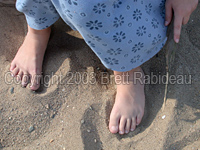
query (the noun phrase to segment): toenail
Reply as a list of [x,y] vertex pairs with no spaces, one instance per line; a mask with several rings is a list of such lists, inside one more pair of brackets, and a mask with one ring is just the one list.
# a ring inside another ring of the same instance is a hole
[[128,130],[126,130],[125,133],[128,133]]
[[14,76],[11,72],[11,76],[14,77]]
[[124,134],[124,132],[120,131],[119,130],[119,134]]
[[131,131],[134,131],[134,129],[131,129]]
[[111,129],[113,131],[117,131],[117,127],[116,126],[112,126]]

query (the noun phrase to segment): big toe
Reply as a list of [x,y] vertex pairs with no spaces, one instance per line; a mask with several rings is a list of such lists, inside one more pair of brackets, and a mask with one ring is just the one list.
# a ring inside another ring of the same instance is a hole
[[40,87],[40,83],[41,75],[37,75],[39,74],[35,75],[31,75],[31,82],[30,89],[35,91],[36,90]]
[[139,114],[138,113],[136,121],[136,125],[139,125],[141,123],[143,115],[143,112]]
[[119,121],[120,117],[118,116],[116,116],[111,114],[110,118],[109,129],[111,133],[117,133],[119,130]]

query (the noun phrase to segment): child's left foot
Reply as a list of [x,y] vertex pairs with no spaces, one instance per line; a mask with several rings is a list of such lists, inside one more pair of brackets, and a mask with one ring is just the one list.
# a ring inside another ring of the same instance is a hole
[[[134,131],[136,127],[136,125],[139,125],[142,119],[144,112],[145,103],[144,84],[143,85],[144,74],[140,66],[130,71],[128,71],[130,81],[125,81],[120,84],[116,83],[117,85],[117,92],[114,105],[111,113],[110,118],[109,128],[111,133],[115,133],[119,132],[119,134],[122,134],[127,133],[130,131]],[[122,76],[122,72],[118,72],[114,71],[115,76],[115,80],[117,76]],[[134,81],[133,79],[136,79],[137,76],[137,80]]]

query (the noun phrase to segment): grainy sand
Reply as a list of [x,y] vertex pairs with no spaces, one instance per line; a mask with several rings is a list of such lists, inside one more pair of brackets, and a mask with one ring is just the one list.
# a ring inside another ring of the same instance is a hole
[[[102,72],[106,72],[109,76],[110,81],[113,81],[113,75],[111,71],[106,69],[95,55],[85,43],[78,32],[73,31],[60,20],[54,25],[52,35],[44,59],[43,72],[45,84],[43,84],[37,92],[30,91],[28,87],[24,88],[13,82],[11,77],[6,75],[9,69],[9,66],[24,38],[27,30],[24,15],[16,11],[14,7],[0,4],[0,66],[1,70],[0,75],[0,81],[1,85],[0,90],[0,149],[10,150],[23,149],[32,150],[36,149],[47,150],[75,150],[79,149],[92,150],[124,150],[128,149],[149,150],[159,150],[200,149],[200,44],[200,6],[192,15],[188,24],[183,27],[180,42],[177,46],[171,38],[173,31],[169,28],[169,37],[168,46],[171,51],[175,51],[175,57],[170,74],[173,75],[186,75],[187,83],[191,74],[191,84],[169,84],[166,105],[162,112],[162,108],[165,84],[145,84],[146,102],[145,115],[142,122],[135,131],[125,135],[111,134],[108,129],[108,120],[115,96],[115,86],[113,83],[101,84]],[[142,65],[146,75],[165,75],[165,55],[166,51],[163,48],[159,53],[150,60]],[[80,76],[91,74],[92,72],[96,73],[94,84],[77,83],[81,81],[87,81],[87,79],[80,80]],[[79,73],[76,81],[75,75],[76,71]],[[63,75],[57,80],[56,76]]]

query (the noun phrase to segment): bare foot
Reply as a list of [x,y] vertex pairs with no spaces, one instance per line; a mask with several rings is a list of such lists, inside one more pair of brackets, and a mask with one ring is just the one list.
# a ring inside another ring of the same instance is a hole
[[[110,119],[109,128],[111,133],[115,133],[119,132],[119,134],[122,134],[127,133],[130,131],[134,131],[137,125],[139,125],[141,121],[144,114],[145,101],[144,86],[143,82],[144,76],[144,74],[141,68],[142,67],[138,67],[134,69],[125,73],[125,74],[128,73],[130,82],[126,80],[126,76],[124,79],[127,81],[121,81],[121,84],[118,84],[120,80],[116,81],[117,83],[117,95],[116,93],[115,103],[111,112]],[[118,72],[114,71],[115,76],[115,80],[123,74],[122,72]],[[132,79],[136,79],[136,76],[138,80],[134,80]]]
[[42,68],[42,64],[44,55],[50,35],[51,29],[49,28],[42,30],[35,30],[28,26],[28,32],[22,45],[19,49],[15,57],[11,63],[10,70],[13,76],[18,78],[17,79],[17,80],[21,80],[22,86],[26,87],[30,79],[31,84],[30,89],[32,90],[36,90],[39,88],[40,84],[40,80]]

